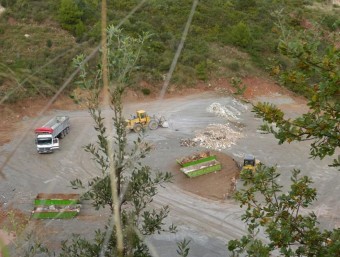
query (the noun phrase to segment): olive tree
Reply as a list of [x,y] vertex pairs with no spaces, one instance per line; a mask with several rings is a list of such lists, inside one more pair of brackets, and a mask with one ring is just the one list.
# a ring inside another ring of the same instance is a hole
[[[328,35],[329,39],[327,41],[327,35],[322,34],[316,31],[305,31],[293,37],[283,38],[279,45],[280,52],[283,56],[288,57],[290,61],[288,67],[278,63],[272,67],[272,72],[277,75],[282,83],[293,90],[304,94],[307,98],[309,108],[308,112],[298,117],[293,119],[285,117],[283,112],[277,107],[268,103],[259,103],[254,106],[254,112],[266,122],[262,127],[263,132],[272,133],[279,141],[279,145],[285,142],[300,141],[305,141],[307,140],[311,142],[310,155],[314,158],[318,157],[322,159],[326,156],[333,156],[340,147],[340,55],[339,49],[336,45],[340,38],[337,34],[332,34]],[[338,156],[330,166],[340,166],[340,156]]]
[[[99,95],[101,91],[102,72],[101,65],[92,75],[83,61],[85,56],[78,56],[74,61],[75,66],[81,68],[79,85],[89,91],[88,108],[95,125],[94,127],[97,133],[97,142],[86,145],[85,149],[99,166],[101,174],[88,181],[86,186],[79,178],[71,182],[73,187],[86,189],[84,197],[92,200],[95,209],[109,207],[113,216],[117,215],[113,195],[112,184],[116,182],[115,187],[119,197],[119,212],[124,246],[122,254],[117,249],[117,241],[116,234],[117,224],[109,220],[105,231],[97,230],[94,240],[89,241],[77,235],[71,240],[64,242],[61,256],[150,256],[149,250],[144,241],[144,237],[163,231],[175,232],[174,225],[164,229],[164,220],[170,211],[167,205],[156,210],[149,206],[157,192],[157,186],[170,181],[171,177],[170,173],[152,172],[151,168],[142,164],[141,160],[151,150],[151,146],[142,140],[141,135],[131,145],[127,137],[125,119],[123,115],[123,109],[122,98],[129,81],[129,76],[136,66],[141,48],[149,34],[144,34],[137,38],[125,36],[120,29],[110,26],[107,30],[107,53],[109,76],[109,85],[110,106],[113,114],[112,120],[114,127],[113,144],[110,143],[108,130],[104,122],[106,118],[101,109]],[[110,157],[112,157],[116,181],[112,181],[110,174]]]
[[[340,82],[339,78],[340,56],[339,50],[336,46],[336,34],[319,33],[317,29],[291,34],[284,31],[279,47],[280,52],[287,62],[285,64],[278,62],[270,70],[279,78],[282,83],[293,90],[304,94],[307,98],[309,110],[297,118],[289,118],[277,107],[268,103],[259,103],[254,106],[253,111],[266,122],[261,127],[264,133],[271,133],[279,140],[279,144],[295,141],[310,141],[310,155],[313,159],[336,155],[340,145]],[[235,257],[241,254],[249,256],[271,256],[276,253],[285,256],[340,256],[340,229],[326,230],[320,229],[316,215],[312,212],[303,215],[302,210],[310,206],[317,197],[317,191],[312,186],[312,180],[306,176],[301,176],[299,170],[292,170],[290,190],[286,193],[282,193],[282,187],[277,183],[279,174],[275,167],[259,166],[254,173],[245,170],[241,175],[245,188],[235,193],[235,198],[246,210],[242,217],[248,227],[248,234],[237,240],[233,240],[228,243],[228,249],[232,251]],[[262,241],[256,236],[262,231],[269,241]],[[340,158],[339,156],[329,166],[340,167]]]
[[[292,183],[288,192],[283,193],[282,188],[277,181],[280,175],[275,167],[266,167],[262,165],[257,168],[255,173],[249,170],[241,174],[245,189],[235,192],[235,198],[246,210],[241,219],[246,223],[248,231],[247,235],[238,240],[231,240],[228,244],[228,249],[233,252],[235,257],[244,252],[248,256],[270,256],[274,253],[284,256],[339,256],[340,252],[340,229],[328,230],[321,230],[318,226],[317,216],[313,212],[303,215],[302,210],[310,206],[317,196],[317,191],[312,186],[312,180],[306,176],[301,176],[299,170],[293,170],[291,178]],[[258,234],[262,231],[269,240],[269,243],[265,242],[258,238]]]

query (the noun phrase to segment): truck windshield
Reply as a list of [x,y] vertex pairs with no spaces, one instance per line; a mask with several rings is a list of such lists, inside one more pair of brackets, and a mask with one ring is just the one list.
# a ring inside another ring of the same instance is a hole
[[37,139],[38,146],[39,145],[44,145],[51,144],[52,143],[51,138],[39,138],[41,139]]

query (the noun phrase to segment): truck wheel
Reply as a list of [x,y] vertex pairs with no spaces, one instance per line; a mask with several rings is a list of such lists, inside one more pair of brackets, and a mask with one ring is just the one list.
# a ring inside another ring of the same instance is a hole
[[141,132],[143,128],[141,124],[135,124],[133,128],[136,133],[140,133]]
[[66,129],[65,129],[61,132],[60,137],[60,138],[64,138],[66,135]]
[[148,126],[150,130],[154,130],[158,128],[158,124],[155,120],[151,120],[148,125]]

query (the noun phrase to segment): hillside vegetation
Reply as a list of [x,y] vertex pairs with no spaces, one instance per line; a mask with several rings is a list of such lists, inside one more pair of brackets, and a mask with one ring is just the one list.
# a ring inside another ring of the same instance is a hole
[[[186,41],[171,81],[174,84],[185,86],[194,86],[197,81],[204,81],[218,77],[230,78],[258,74],[279,63],[283,67],[289,66],[288,61],[278,55],[277,46],[282,29],[298,31],[316,28],[329,34],[339,30],[339,9],[336,5],[326,9],[323,1],[291,0],[287,1],[267,0],[201,0],[196,8]],[[0,17],[0,98],[7,96],[7,101],[13,102],[24,97],[39,95],[43,97],[53,95],[61,85],[73,71],[72,60],[77,54],[90,52],[100,42],[100,0],[0,0],[0,4],[7,10]],[[155,85],[161,83],[169,69],[179,43],[192,6],[192,0],[147,0],[120,26],[125,33],[136,36],[148,31],[152,36],[144,48],[139,63],[138,69],[130,83],[135,86],[135,90],[139,90],[140,80]],[[142,1],[138,0],[127,0],[123,1],[108,1],[108,24],[118,25]],[[70,93],[75,85],[67,89]]]

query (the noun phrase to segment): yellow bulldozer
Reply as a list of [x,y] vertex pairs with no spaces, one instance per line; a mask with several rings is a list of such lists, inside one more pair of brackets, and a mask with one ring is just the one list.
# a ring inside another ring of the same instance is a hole
[[245,170],[252,170],[250,171],[255,172],[256,168],[256,166],[260,164],[260,161],[256,159],[255,158],[253,155],[246,155],[244,159],[242,170],[241,172]]
[[137,133],[139,133],[144,129],[148,127],[150,130],[154,130],[160,127],[168,127],[168,123],[167,122],[163,116],[159,117],[153,116],[152,117],[148,115],[146,111],[142,110],[138,110],[137,112],[136,110],[136,115],[131,117],[131,119],[126,120],[126,127],[129,131],[133,130]]

